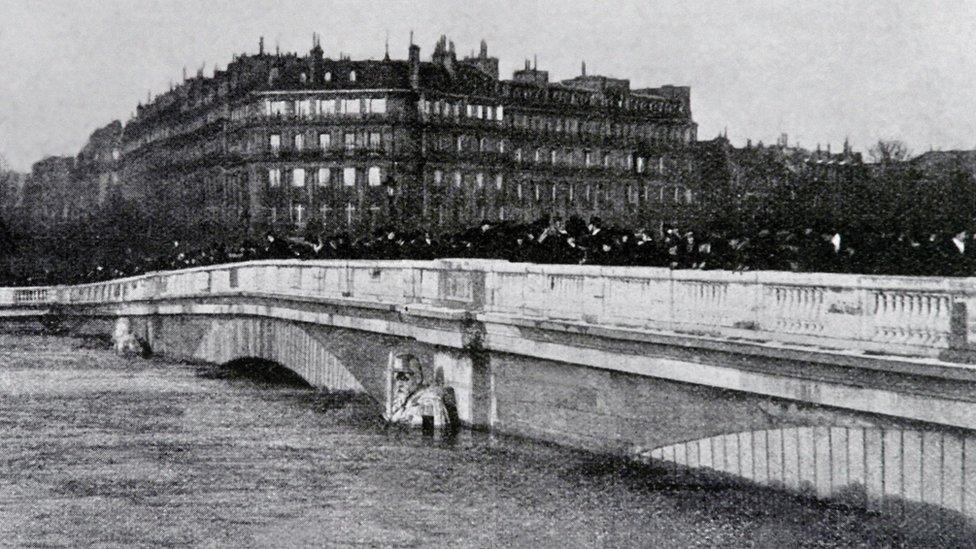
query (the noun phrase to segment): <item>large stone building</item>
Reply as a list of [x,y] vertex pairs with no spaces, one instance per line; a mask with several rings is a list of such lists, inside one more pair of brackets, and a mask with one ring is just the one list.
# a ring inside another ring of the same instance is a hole
[[76,157],[75,164],[75,177],[82,182],[83,191],[87,204],[92,205],[102,204],[114,189],[120,185],[121,149],[121,142],[123,131],[123,125],[118,121],[114,121],[109,124],[93,132],[88,141]]
[[93,214],[120,185],[122,123],[115,121],[93,132],[86,144],[76,157],[50,156],[36,162],[24,180],[14,207],[20,220],[34,226],[56,226],[63,223],[84,219]]
[[114,192],[164,211],[187,225],[205,222],[262,230],[270,226],[293,231],[316,219],[327,230],[360,233],[387,224],[436,230],[469,226],[483,219],[532,220],[544,214],[594,216],[631,224],[679,220],[700,194],[700,181],[692,155],[696,135],[688,87],[632,88],[627,80],[587,74],[556,82],[529,62],[509,80],[499,79],[497,58],[490,57],[483,41],[479,53],[459,60],[452,43],[441,37],[428,61],[422,61],[420,47],[411,44],[407,59],[357,60],[327,57],[316,38],[308,55],[269,53],[261,46],[257,54],[240,56],[210,78],[199,73],[140,107],[124,128],[116,122],[96,132],[77,161],[99,201]]

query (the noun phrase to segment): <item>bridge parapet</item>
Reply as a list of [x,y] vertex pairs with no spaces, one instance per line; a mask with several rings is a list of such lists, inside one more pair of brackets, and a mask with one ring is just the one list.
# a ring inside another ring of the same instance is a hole
[[679,271],[656,268],[566,266],[548,266],[500,263],[488,273],[486,313],[630,328],[659,330],[822,347],[887,354],[938,357],[949,351],[969,352],[969,335],[974,329],[969,313],[973,309],[976,278],[956,279],[769,272]]
[[976,279],[874,276],[769,272],[679,271],[657,268],[517,264],[486,260],[394,261],[285,261],[249,262],[156,273],[87,285],[0,289],[0,305],[8,307],[160,301],[237,294],[322,300],[348,300],[396,306],[424,306],[480,313],[487,318],[516,317],[612,328],[663,331],[875,353],[959,359],[971,351],[969,340],[976,327],[970,311],[976,310]]

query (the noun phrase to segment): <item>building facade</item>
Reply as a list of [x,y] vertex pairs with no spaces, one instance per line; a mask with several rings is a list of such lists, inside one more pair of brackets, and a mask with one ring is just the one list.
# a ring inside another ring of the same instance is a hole
[[688,87],[631,88],[630,81],[585,73],[567,80],[551,81],[547,72],[527,63],[508,80],[498,78],[498,59],[490,56],[483,41],[478,54],[459,59],[452,42],[441,36],[428,60],[421,60],[420,46],[411,45],[406,59],[359,60],[326,57],[317,36],[308,55],[264,51],[263,40],[257,54],[240,56],[209,78],[200,73],[142,105],[124,126],[116,122],[96,132],[77,160],[79,177],[95,190],[96,203],[115,193],[192,226],[219,226],[296,231],[313,222],[326,231],[360,234],[387,225],[437,231],[470,226],[484,220],[530,221],[544,215],[593,217],[628,224],[678,221],[701,198],[702,179],[694,160],[697,127],[692,118]]
[[123,127],[119,121],[115,121],[93,132],[85,145],[76,157],[49,156],[35,163],[31,171],[24,179],[13,209],[18,219],[34,226],[54,227],[64,223],[81,220],[93,215],[115,190],[120,188],[121,142]]

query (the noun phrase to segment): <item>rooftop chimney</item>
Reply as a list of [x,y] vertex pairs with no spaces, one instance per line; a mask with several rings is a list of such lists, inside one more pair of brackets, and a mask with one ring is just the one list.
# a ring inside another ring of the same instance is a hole
[[412,89],[418,89],[420,84],[419,80],[420,64],[420,47],[413,43],[413,35],[411,30],[411,38],[408,53],[408,60],[410,67],[410,84]]

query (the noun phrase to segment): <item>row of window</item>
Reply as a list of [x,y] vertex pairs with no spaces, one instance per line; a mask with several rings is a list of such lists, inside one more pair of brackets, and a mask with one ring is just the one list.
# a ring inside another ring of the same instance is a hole
[[501,122],[504,118],[504,107],[500,105],[496,106],[491,105],[473,104],[462,101],[433,100],[421,99],[418,104],[421,114],[440,117],[457,119],[466,118]]
[[[692,191],[681,187],[657,187],[645,186],[644,191],[644,200],[649,202],[655,200],[662,202],[672,199],[674,203],[692,202]],[[320,218],[325,222],[340,220],[348,226],[353,226],[357,219],[357,207],[351,202],[347,202],[340,212],[330,204],[323,204],[319,206]],[[296,201],[288,209],[291,223],[303,224],[308,221],[310,207]],[[639,188],[629,185],[626,191],[628,202],[635,205],[639,200]],[[590,202],[601,193],[594,193],[590,185],[586,185],[584,193],[586,202]],[[268,211],[271,222],[276,223],[280,221],[277,207],[269,207]],[[542,201],[542,190],[540,184],[534,184],[534,200],[537,204]],[[574,202],[576,198],[573,184],[564,191],[568,202]],[[380,206],[372,205],[368,209],[374,222],[381,210]],[[558,202],[557,185],[552,185],[550,190],[552,203]],[[506,216],[505,206],[499,206],[499,215],[501,220],[505,220]],[[444,205],[438,207],[439,221],[443,223]],[[523,200],[522,183],[517,188],[518,199]],[[610,201],[609,191],[605,189],[602,193],[603,200]],[[486,209],[481,207],[483,218]]]
[[103,160],[103,159],[107,161],[110,159],[114,161],[119,160],[120,156],[120,151],[118,148],[114,148],[109,151],[96,151],[93,158],[97,162]]
[[[357,74],[355,70],[353,70],[348,73],[348,82],[357,82]],[[333,75],[331,71],[326,71],[323,76],[324,82],[331,82],[333,79]],[[300,82],[304,83],[308,82],[308,74],[304,72],[300,73]],[[269,84],[273,82],[269,82]]]
[[[549,150],[547,155],[545,149],[537,148],[532,151],[531,161],[537,163],[561,164],[571,166],[577,165],[587,167],[601,165],[605,168],[611,167],[616,156],[616,164],[620,167],[640,173],[652,172],[661,175],[668,171],[664,156],[656,159],[640,156],[636,157],[628,153],[596,152],[589,150],[583,150],[565,149],[561,151],[556,149]],[[520,162],[529,161],[523,153],[522,147],[515,150],[515,161]]]
[[[319,186],[328,186],[334,183],[334,177],[341,173],[342,186],[352,187],[363,178],[364,169],[354,167],[344,167],[340,170],[327,167],[320,167],[315,171],[308,171],[304,168],[293,168],[290,173],[290,184],[295,187],[303,187],[314,180]],[[691,191],[681,187],[659,187],[648,184],[643,186],[644,200],[664,202],[673,195],[674,202],[692,202]],[[479,172],[465,175],[459,169],[450,173],[449,181],[456,188],[461,188],[466,182],[478,189],[484,188],[486,183],[485,173]],[[369,186],[378,186],[382,184],[382,169],[376,165],[365,169],[365,179]],[[268,173],[269,186],[277,187],[282,185],[282,170],[278,168],[269,168]],[[639,200],[640,186],[629,185],[625,188],[628,202],[636,204]],[[439,169],[432,172],[433,185],[437,187],[445,185],[445,172]],[[576,189],[575,184],[563,184],[564,192],[569,201],[574,201]],[[495,174],[492,179],[495,189],[501,191],[504,185],[504,174]],[[532,183],[535,201],[541,200],[541,188],[539,183]],[[523,200],[523,183],[519,182],[514,187],[515,194],[519,200]],[[592,200],[592,184],[584,184],[584,196],[587,201]],[[553,201],[557,200],[557,189],[560,185],[552,184],[550,193]],[[604,199],[608,199],[610,190],[603,187]]]
[[[334,220],[337,216],[341,216],[341,218],[347,226],[352,227],[357,219],[356,213],[357,209],[355,205],[351,202],[347,203],[340,213],[328,204],[322,204],[319,208],[321,219],[325,222]],[[301,225],[307,223],[309,216],[309,208],[303,204],[299,203],[294,203],[287,209],[290,215],[289,220],[293,223]],[[277,223],[281,221],[277,207],[269,207],[267,211],[269,219],[272,223]],[[381,210],[379,206],[374,205],[368,208],[374,220]]]
[[157,125],[145,134],[136,139],[129,141],[123,148],[123,154],[127,154],[132,152],[143,146],[155,141],[194,132],[207,125],[213,123],[222,117],[220,109],[214,109],[189,121],[181,123],[177,125]]
[[386,114],[387,110],[387,98],[330,98],[326,99],[264,100],[264,111],[266,116],[285,116],[290,115],[308,118],[314,116],[341,115]]
[[511,116],[512,127],[556,134],[564,133],[568,135],[585,135],[621,138],[639,138],[654,142],[671,141],[681,141],[687,143],[694,139],[692,127],[667,127],[656,124],[642,123],[623,123],[611,122],[604,119],[594,120],[582,120],[578,118],[544,115],[515,114]]
[[464,135],[432,135],[424,134],[424,149],[429,142],[433,150],[464,152],[493,152],[504,153],[506,150],[506,140],[487,137],[478,138],[474,136]]
[[[538,163],[547,162],[552,164],[577,165],[588,167],[596,166],[598,161],[604,167],[611,167],[611,154],[607,152],[601,154],[588,150],[565,149],[561,150],[551,149],[547,155],[543,148],[537,148],[532,151],[532,161]],[[453,149],[458,152],[471,151],[504,153],[506,149],[506,141],[483,137],[479,139],[471,136],[461,135],[453,138],[453,145],[450,136],[442,136],[433,140],[439,150]],[[347,150],[361,149],[380,150],[383,146],[383,134],[378,131],[344,132],[343,148]],[[649,163],[649,158],[620,155],[620,167],[630,170],[636,168],[637,173],[644,173]],[[282,140],[280,134],[272,134],[269,138],[269,145],[272,152],[277,154],[281,150]],[[318,147],[323,150],[332,148],[331,133],[320,133]],[[293,149],[297,151],[305,150],[305,134],[296,134],[292,140]],[[657,173],[665,173],[664,158],[659,158],[656,163],[650,160]],[[520,163],[526,160],[522,147],[515,150],[515,160]]]
[[601,93],[597,93],[578,90],[543,88],[536,86],[514,86],[507,83],[502,86],[502,96],[524,99],[548,100],[571,105],[583,105],[621,108],[633,111],[666,114],[677,114],[685,111],[684,105],[680,103],[641,97],[614,97]]
[[[692,202],[692,194],[690,190],[679,186],[670,187],[647,184],[643,186],[644,202],[656,201],[665,202],[672,199],[676,203],[684,202],[688,203]],[[472,174],[463,174],[459,169],[449,173],[449,180],[455,188],[461,188],[466,183],[472,183],[475,188],[480,189],[484,188],[486,181],[485,174],[480,172]],[[558,188],[562,187],[564,196],[571,202],[576,198],[576,185],[572,183],[566,184],[551,184],[550,194],[553,201],[557,200]],[[519,182],[514,185],[515,196],[520,200],[524,199],[523,190],[523,185],[532,185],[534,198],[537,202],[541,200],[543,189],[542,184],[536,183],[525,184]],[[633,203],[639,202],[640,186],[634,185],[627,185],[626,192],[628,202]],[[446,183],[444,170],[433,170],[432,178],[434,186],[442,186]],[[502,191],[504,183],[504,178],[502,174],[495,174],[494,179],[494,185],[497,190]],[[584,198],[589,202],[593,197],[593,184],[584,184]],[[604,199],[609,200],[611,190],[607,187],[602,187],[599,192],[602,192]]]
[[[514,160],[519,163],[527,161],[557,165],[593,167],[599,165],[609,169],[612,165],[639,173],[652,172],[663,174],[667,168],[663,156],[657,159],[639,156],[635,157],[627,151],[615,153],[608,151],[600,152],[587,149],[549,149],[537,148],[525,150],[520,147],[514,150]],[[453,136],[432,136],[431,140],[434,150],[464,152],[487,152],[506,153],[506,140],[487,137],[478,138],[465,135]]]
[[[485,176],[483,172],[479,172],[468,176],[473,178],[474,185],[480,189],[484,187],[485,183]],[[444,172],[441,170],[433,170],[433,182],[435,186],[442,186],[444,183]],[[463,184],[463,177],[461,171],[457,170],[452,173],[451,179],[455,187],[460,188]],[[495,174],[494,179],[495,189],[500,190],[503,188],[504,178],[502,174]]]
[[[333,179],[340,178],[343,186],[352,187],[356,185],[358,181],[364,181],[370,186],[380,186],[382,182],[382,169],[377,166],[372,166],[365,169],[354,167],[344,167],[340,170],[327,167],[320,167],[316,170],[307,170],[303,168],[294,168],[290,170],[290,184],[294,187],[303,187],[308,183],[315,183],[322,187],[338,183]],[[278,187],[282,185],[282,178],[283,174],[281,168],[269,168],[268,173],[268,186],[273,187]]]
[[[373,98],[334,98],[279,100],[265,99],[263,103],[263,113],[267,116],[295,116],[310,118],[314,116],[382,114],[387,113],[387,100],[384,96]],[[130,152],[144,145],[157,140],[194,131],[208,124],[212,124],[225,116],[223,109],[211,109],[192,120],[176,126],[158,126],[139,138],[131,141],[125,152]],[[230,120],[241,121],[250,118],[253,106],[237,107],[229,112]]]
[[[596,136],[627,138],[642,138],[653,141],[677,141],[690,142],[694,137],[692,128],[663,127],[655,124],[635,123],[614,123],[604,120],[582,120],[578,118],[546,115],[513,114],[510,118],[513,127],[538,131],[576,135],[586,134]],[[418,104],[421,114],[458,120],[465,117],[490,121],[502,121],[504,117],[504,107],[466,103],[462,101],[453,102],[441,100],[422,100]]]
[[[362,149],[379,150],[383,148],[384,137],[381,131],[362,130],[354,132],[344,132],[343,137],[343,148],[347,150]],[[332,148],[332,134],[323,132],[318,134],[318,149],[327,150]],[[291,141],[293,150],[298,151],[306,150],[306,134],[295,134]],[[269,137],[269,146],[272,152],[276,154],[282,149],[282,135],[272,133]]]

